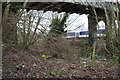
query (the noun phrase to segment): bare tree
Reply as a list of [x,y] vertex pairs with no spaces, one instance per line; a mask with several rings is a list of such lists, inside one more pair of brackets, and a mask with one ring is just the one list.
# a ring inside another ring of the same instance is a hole
[[22,10],[20,11],[18,12],[20,13],[12,13],[13,14],[15,14],[11,16],[11,13],[12,11],[10,11],[10,4],[12,3],[8,2],[7,2],[6,6],[7,5],[4,9],[6,10],[2,10],[5,12],[3,12],[2,25],[2,30],[3,42],[5,42],[9,40],[15,42],[16,44],[17,40],[17,29],[16,25],[20,18],[24,10],[27,3],[28,2],[24,2],[22,6]]

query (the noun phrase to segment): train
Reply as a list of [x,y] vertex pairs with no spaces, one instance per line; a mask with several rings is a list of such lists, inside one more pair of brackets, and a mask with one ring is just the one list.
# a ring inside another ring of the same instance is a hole
[[[67,32],[65,36],[63,37],[68,38],[76,38],[85,37],[89,37],[89,31],[79,31],[77,32]],[[98,30],[97,30],[93,33],[97,36],[93,36],[95,37],[98,36],[96,37],[105,36],[105,29],[100,29]]]

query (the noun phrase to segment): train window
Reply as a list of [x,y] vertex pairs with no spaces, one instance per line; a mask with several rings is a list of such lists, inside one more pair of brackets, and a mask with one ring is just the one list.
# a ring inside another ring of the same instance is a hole
[[76,37],[79,37],[79,32],[77,32],[76,35]]
[[88,35],[88,31],[82,31],[81,30],[80,35]]
[[97,30],[97,33],[100,34],[105,34],[105,29],[101,29],[103,30]]
[[69,36],[75,36],[75,32],[71,32],[66,34]]

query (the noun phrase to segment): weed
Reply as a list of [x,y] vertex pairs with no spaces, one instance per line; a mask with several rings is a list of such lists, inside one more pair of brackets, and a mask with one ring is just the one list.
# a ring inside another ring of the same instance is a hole
[[114,61],[118,61],[119,60],[119,56],[117,55],[113,55],[112,61],[113,60]]
[[86,68],[89,67],[89,66],[85,64],[86,65],[82,65],[82,67]]
[[96,53],[95,58],[95,60],[106,60],[106,57],[102,55],[97,55]]
[[16,66],[17,71],[18,70],[25,67],[25,65],[23,64],[19,64],[17,65]]
[[47,58],[47,56],[45,55],[40,56],[43,58]]
[[89,72],[87,70],[83,70],[83,72]]
[[35,56],[32,56],[33,59]]
[[[57,71],[49,72],[48,71],[48,75],[52,76],[56,76],[60,77],[60,76],[64,75],[64,70],[63,72],[64,68],[63,66],[62,69]],[[55,70],[56,70],[56,69],[55,68]]]

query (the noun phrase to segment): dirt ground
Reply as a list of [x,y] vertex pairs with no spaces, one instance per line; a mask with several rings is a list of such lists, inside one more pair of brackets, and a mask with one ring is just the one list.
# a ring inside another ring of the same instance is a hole
[[118,69],[117,63],[111,63],[111,61],[101,60],[92,61],[89,59],[79,58],[75,58],[72,60],[60,59],[52,57],[47,58],[40,57],[45,53],[33,51],[28,50],[24,50],[20,48],[11,48],[4,51],[3,49],[3,78],[67,78],[65,77],[74,78],[106,78],[117,79],[118,77],[117,71],[118,73],[117,67]]

